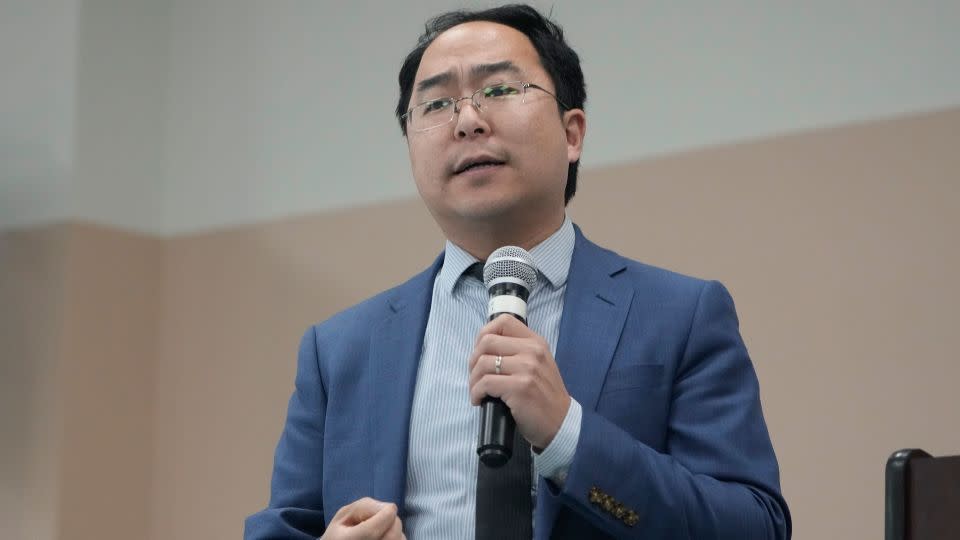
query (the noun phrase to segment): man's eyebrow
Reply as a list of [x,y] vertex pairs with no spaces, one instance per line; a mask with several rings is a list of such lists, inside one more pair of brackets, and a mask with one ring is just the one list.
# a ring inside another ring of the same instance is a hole
[[417,84],[416,89],[419,94],[431,88],[445,84],[452,80],[453,76],[451,71],[447,71],[424,79]]
[[[470,70],[471,76],[475,78],[489,75],[506,71],[520,75],[522,70],[509,60],[491,63],[473,65]],[[422,93],[429,89],[449,83],[453,79],[453,75],[452,71],[447,71],[421,80],[416,86],[417,93]]]
[[521,70],[512,61],[507,60],[499,62],[484,64],[479,64],[472,67],[470,71],[473,77],[480,77],[506,71],[516,74],[521,74]]

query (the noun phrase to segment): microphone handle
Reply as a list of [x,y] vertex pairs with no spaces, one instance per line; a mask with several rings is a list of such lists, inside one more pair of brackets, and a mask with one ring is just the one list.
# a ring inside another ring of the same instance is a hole
[[481,407],[480,439],[477,450],[481,462],[489,468],[498,468],[503,466],[511,459],[513,451],[513,443],[516,426],[515,421],[508,407],[501,399],[487,396],[482,400]]
[[[513,452],[513,444],[516,426],[515,420],[508,407],[501,399],[488,396],[481,401],[481,417],[478,447],[477,451],[480,461],[485,465],[492,468],[498,468],[503,466],[511,459]],[[526,319],[515,313],[509,313],[523,323],[526,324]],[[489,320],[493,320],[503,313],[494,313],[490,315]]]

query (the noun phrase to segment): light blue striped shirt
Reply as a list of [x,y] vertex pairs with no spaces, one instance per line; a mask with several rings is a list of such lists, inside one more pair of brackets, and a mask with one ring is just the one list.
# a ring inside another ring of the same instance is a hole
[[[470,404],[468,382],[468,361],[478,331],[487,321],[488,292],[482,283],[463,274],[476,259],[448,240],[443,265],[435,279],[411,412],[406,485],[404,531],[408,539],[474,540],[475,536],[475,513],[478,460],[476,449],[479,426],[479,408]],[[576,237],[571,222],[567,217],[557,232],[529,251],[539,271],[539,279],[528,301],[528,326],[545,339],[555,355],[567,278]],[[536,478],[540,475],[562,485],[574,455],[579,438],[582,410],[573,398],[560,430],[548,447],[534,457],[533,481],[535,502]]]

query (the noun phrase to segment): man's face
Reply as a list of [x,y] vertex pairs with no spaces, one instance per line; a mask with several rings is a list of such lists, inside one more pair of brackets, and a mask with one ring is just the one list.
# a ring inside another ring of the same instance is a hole
[[[523,215],[522,220],[551,219],[563,213],[565,187],[569,163],[580,158],[585,120],[581,110],[558,112],[558,104],[550,94],[529,88],[524,100],[507,107],[477,111],[469,100],[460,101],[458,113],[452,122],[422,133],[408,128],[408,145],[413,173],[420,195],[442,228],[463,226]],[[415,78],[409,107],[438,98],[468,96],[478,89],[501,82],[520,81],[536,84],[555,94],[555,89],[532,44],[524,34],[508,26],[487,22],[472,22],[459,25],[441,34],[425,51]],[[465,165],[475,161],[500,163],[462,170]]]

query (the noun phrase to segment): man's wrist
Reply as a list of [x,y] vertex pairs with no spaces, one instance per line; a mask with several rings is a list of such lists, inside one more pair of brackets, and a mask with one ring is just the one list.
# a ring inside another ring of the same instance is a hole
[[572,463],[579,440],[582,417],[582,409],[580,404],[571,397],[568,409],[560,428],[548,446],[539,453],[534,453],[534,463],[537,474],[552,481],[561,487],[565,483],[567,474]]

